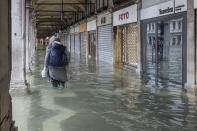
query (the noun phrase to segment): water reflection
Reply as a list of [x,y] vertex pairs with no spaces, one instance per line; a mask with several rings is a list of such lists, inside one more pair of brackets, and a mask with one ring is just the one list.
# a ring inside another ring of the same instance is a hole
[[[123,70],[120,68],[114,68],[105,63],[101,64],[97,64],[93,61],[85,62],[82,60],[72,61],[71,68],[73,77],[68,84],[69,87],[61,91],[56,89],[50,88],[50,84],[45,80],[40,77],[40,70],[43,68],[44,50],[38,50],[36,58],[36,63],[33,69],[33,72],[30,80],[32,85],[30,89],[29,93],[20,94],[20,96],[16,93],[12,93],[13,99],[13,105],[14,109],[17,114],[14,113],[14,119],[18,122],[17,125],[21,125],[26,124],[28,131],[139,131],[160,131],[167,130],[171,131],[178,130],[197,130],[197,103],[194,101],[190,101],[186,94],[180,88],[176,88],[174,83],[167,81],[160,81],[160,82],[164,88],[155,88],[153,84],[142,81],[136,74],[135,72],[127,70]],[[26,97],[20,102],[20,106],[24,104],[28,115],[19,118],[24,112],[20,110],[16,101],[22,97]],[[22,124],[19,122],[27,120],[27,123]],[[23,129],[19,126],[19,131],[27,131]]]

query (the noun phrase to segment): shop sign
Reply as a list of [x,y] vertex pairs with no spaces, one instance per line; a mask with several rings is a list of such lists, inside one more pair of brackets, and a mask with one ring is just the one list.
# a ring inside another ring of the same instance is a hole
[[86,32],[87,26],[86,24],[83,24],[79,25],[79,32]]
[[79,26],[76,26],[75,29],[75,33],[79,33]]
[[165,14],[172,13],[174,12],[174,8],[173,7],[169,7],[166,9],[159,9],[159,14],[161,15]]
[[101,26],[105,25],[112,24],[112,14],[105,14],[101,15],[98,15],[97,20],[97,26]]
[[126,8],[120,10],[113,13],[113,26],[121,25],[131,23],[137,22],[137,4],[130,6]]
[[197,0],[194,0],[194,8],[197,9]]
[[[187,11],[187,0],[175,0],[175,13],[186,11]],[[197,0],[193,0],[195,1]]]
[[142,20],[152,18],[161,16],[168,15],[181,12],[186,11],[187,11],[187,0],[171,0],[169,1],[164,3],[158,4],[157,5],[142,9],[141,12],[141,18]]
[[96,20],[94,20],[87,23],[87,31],[97,30],[96,29]]

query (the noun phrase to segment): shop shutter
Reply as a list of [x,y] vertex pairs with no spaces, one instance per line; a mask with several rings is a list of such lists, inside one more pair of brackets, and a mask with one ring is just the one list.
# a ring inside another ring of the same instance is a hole
[[86,59],[87,53],[87,33],[85,32],[81,33],[80,32],[81,38],[81,57],[82,59]]
[[80,55],[80,47],[79,34],[75,34],[75,53],[76,55]]
[[74,46],[74,38],[75,40],[74,36],[75,37],[73,33],[71,36],[71,45],[70,43],[71,49],[71,56],[74,56],[74,52],[75,54],[74,50],[75,46],[74,48],[75,44]]
[[67,48],[70,53],[70,35],[67,35]]
[[105,62],[111,64],[113,64],[113,52],[112,37],[112,26],[111,24],[109,25],[102,26],[98,28],[98,58],[99,62]]
[[131,24],[127,26],[127,31],[126,35],[128,36],[126,36],[127,42],[127,64],[133,66],[137,66],[137,24]]

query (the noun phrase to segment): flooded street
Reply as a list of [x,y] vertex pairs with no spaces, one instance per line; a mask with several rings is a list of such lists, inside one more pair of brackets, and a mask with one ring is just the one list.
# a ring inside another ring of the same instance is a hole
[[168,86],[164,88],[156,88],[150,83],[143,82],[135,72],[129,70],[118,68],[113,68],[107,64],[97,64],[93,61],[82,60],[75,58],[72,59],[71,65],[70,80],[68,83],[68,88],[61,90],[53,88],[47,79],[43,79],[40,73],[43,67],[43,64],[45,52],[41,47],[36,53],[35,62],[32,72],[28,74],[30,83],[30,87],[26,90],[11,90],[13,105],[13,119],[16,120],[16,124],[19,128],[19,131],[183,131],[181,130],[189,131],[193,131],[197,130],[197,104],[195,99],[190,99],[188,95],[183,90],[181,86],[172,84],[168,84]]

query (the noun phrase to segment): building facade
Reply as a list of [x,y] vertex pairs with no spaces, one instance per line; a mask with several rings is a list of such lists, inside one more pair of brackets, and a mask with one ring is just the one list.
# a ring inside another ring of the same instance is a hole
[[137,25],[137,4],[134,4],[119,10],[115,11],[113,14],[113,24],[115,32],[117,33],[117,30],[119,30],[119,35],[116,35],[117,38],[115,38],[116,42],[116,46],[117,48],[121,47],[120,50],[121,53],[119,54],[121,59],[120,63],[121,63],[124,65],[131,66],[135,68],[137,68],[137,63],[138,65],[137,58],[137,30],[138,32]]
[[[79,35],[71,33],[73,28],[70,29],[70,40],[67,41],[71,43],[70,51],[78,52],[81,56],[97,59],[98,62],[103,61],[109,64],[118,65],[122,65],[136,71],[143,76],[148,79],[149,82],[153,82],[157,86],[160,81],[164,81],[178,84],[184,86],[194,84],[197,82],[196,78],[197,74],[191,73],[196,71],[197,65],[192,59],[196,59],[195,55],[197,51],[193,51],[191,59],[191,50],[190,52],[192,45],[190,41],[188,44],[190,31],[188,30],[192,27],[188,26],[193,16],[189,18],[188,15],[195,11],[197,7],[197,2],[194,0],[190,1],[186,0],[143,0],[131,1],[127,0],[123,1],[117,0],[112,0],[108,1],[102,0],[97,0],[95,4],[95,9],[94,11],[90,8],[88,17],[85,23],[87,22],[86,29],[78,32]],[[79,43],[79,48],[76,49],[76,42]],[[81,41],[87,37],[87,41],[83,42]],[[79,31],[81,27],[79,23]],[[87,42],[87,44],[81,44]],[[196,15],[195,20],[196,22]]]
[[163,81],[170,82],[183,85],[186,83],[186,76],[187,70],[186,63],[187,39],[187,29],[186,22],[187,16],[186,18],[187,10],[187,0],[180,0],[182,1],[176,0],[176,1],[172,0],[166,2],[160,3],[155,5],[155,4],[150,7],[142,8],[141,14],[142,26],[142,57],[143,55],[142,64],[143,64],[142,69],[143,73],[147,78],[149,82],[155,83],[156,87],[159,83],[159,81]]

